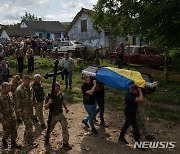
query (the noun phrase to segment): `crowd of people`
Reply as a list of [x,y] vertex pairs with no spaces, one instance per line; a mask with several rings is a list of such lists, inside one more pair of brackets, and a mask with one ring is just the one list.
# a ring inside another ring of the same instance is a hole
[[[69,139],[68,122],[66,118],[63,113],[63,107],[67,114],[69,111],[64,101],[62,92],[60,90],[60,84],[57,82],[55,85],[54,99],[46,95],[41,80],[41,74],[35,74],[31,83],[31,77],[28,75],[24,75],[22,78],[18,75],[14,75],[9,83],[10,74],[8,61],[5,55],[7,53],[6,49],[8,46],[13,47],[17,60],[18,64],[18,71],[21,76],[23,69],[23,65],[24,56],[27,55],[28,61],[28,72],[34,71],[34,60],[35,48],[38,46],[33,40],[29,39],[22,39],[17,43],[7,42],[0,46],[0,59],[1,57],[0,75],[2,79],[1,85],[0,106],[0,121],[3,127],[4,133],[2,137],[2,143],[4,148],[7,149],[8,147],[7,139],[11,136],[11,148],[21,148],[21,145],[16,143],[17,135],[16,123],[20,124],[24,123],[25,126],[24,139],[25,144],[33,146],[37,146],[37,143],[34,143],[33,136],[33,122],[40,123],[41,129],[46,129],[46,125],[43,114],[43,105],[47,111],[52,104],[52,119],[50,129],[51,133],[58,122],[62,125],[63,147],[70,149],[73,147],[69,144]],[[131,125],[135,141],[140,142],[140,135],[144,135],[146,139],[154,139],[147,131],[145,127],[144,117],[143,113],[146,102],[146,95],[143,95],[140,88],[139,88],[134,84],[130,86],[130,89],[125,96],[125,103],[126,105],[124,113],[125,115],[125,122],[119,137],[119,141],[123,143],[128,144],[128,142],[125,138],[126,131]],[[100,116],[100,125],[104,127],[109,127],[105,122],[104,116],[105,92],[104,85],[101,83],[93,79],[88,75],[83,75],[84,82],[81,88],[83,95],[83,102],[84,108],[87,112],[88,115],[81,121],[87,128],[91,127],[92,134],[98,135],[98,132],[94,124],[96,121],[97,123],[96,116],[99,112]],[[72,58],[66,53],[65,53],[62,61],[62,65],[65,69],[65,88],[72,89],[72,78],[74,70],[74,62]],[[37,46],[35,47],[34,44],[36,44]],[[143,110],[138,110],[141,108]]]
[[[33,146],[38,146],[33,140],[33,122],[40,123],[41,129],[46,129],[46,126],[43,114],[43,106],[45,106],[45,109],[49,109],[50,104],[52,104],[52,119],[51,123],[50,132],[53,130],[57,122],[61,122],[63,133],[63,147],[68,148],[72,148],[68,142],[69,139],[68,124],[66,117],[63,114],[62,105],[68,113],[68,110],[63,100],[63,96],[60,90],[60,84],[56,82],[55,89],[55,94],[56,98],[52,99],[45,96],[45,92],[43,86],[41,82],[41,74],[35,74],[32,83],[31,80],[31,76],[26,75],[22,76],[24,65],[24,57],[27,56],[28,62],[28,70],[27,74],[34,71],[34,56],[35,52],[32,45],[27,45],[23,40],[20,40],[14,52],[17,60],[18,70],[18,75],[12,76],[12,80],[10,82],[8,78],[11,78],[9,68],[9,64],[6,57],[5,58],[6,52],[2,43],[0,46],[1,59],[0,74],[1,79],[0,88],[1,95],[0,96],[0,121],[2,124],[4,132],[2,139],[2,143],[5,150],[8,148],[7,138],[11,137],[11,148],[21,148],[21,145],[16,143],[17,134],[16,123],[20,124],[24,123],[25,127],[24,138],[24,143]],[[72,85],[72,76],[74,69],[74,62],[73,60],[66,52],[62,61],[62,67],[65,69],[64,74],[66,89],[69,88],[71,91]],[[26,44],[28,49],[25,48]]]
[[7,58],[8,56],[12,55],[16,56],[17,64],[17,70],[20,75],[22,74],[24,69],[24,65],[27,58],[27,63],[28,73],[33,72],[34,70],[34,55],[38,55],[42,57],[44,57],[48,54],[50,53],[53,48],[53,47],[58,46],[59,39],[54,40],[35,38],[11,38],[10,40],[8,39],[1,39],[0,42],[0,83],[2,83],[4,81],[8,81],[11,76],[9,65]]
[[[4,51],[5,56],[11,55],[15,53],[17,49],[22,48],[23,48],[24,51],[27,51],[29,45],[32,49],[33,49],[34,53],[38,55],[45,53],[48,53],[50,49],[51,49],[55,46],[57,46],[60,40],[58,38],[54,40],[47,39],[35,38],[32,37],[28,38],[23,38],[19,37],[21,38],[2,39],[0,41],[1,45],[0,46],[0,52],[3,51]],[[0,56],[1,58],[1,54]]]

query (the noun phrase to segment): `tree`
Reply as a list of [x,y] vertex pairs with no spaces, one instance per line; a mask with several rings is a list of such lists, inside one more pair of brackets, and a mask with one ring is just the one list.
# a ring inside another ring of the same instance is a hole
[[26,12],[25,11],[25,15],[21,17],[21,20],[24,21],[38,21],[38,17],[37,17],[33,14]]
[[180,44],[180,29],[179,31],[180,23],[180,2],[177,0],[99,0],[97,4],[96,4],[94,8],[93,23],[95,28],[98,29],[103,25],[109,26],[111,30],[111,33],[115,35],[139,34],[140,37],[144,37],[148,38],[154,46],[161,47],[165,52],[165,80],[167,79],[167,64],[166,60],[168,55],[168,51],[174,48],[179,48]]
[[20,23],[14,23],[14,25],[12,25],[13,27],[18,28],[20,27]]

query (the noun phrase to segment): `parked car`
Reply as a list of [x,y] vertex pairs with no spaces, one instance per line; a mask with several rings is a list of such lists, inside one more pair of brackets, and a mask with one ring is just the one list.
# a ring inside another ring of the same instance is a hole
[[62,55],[65,53],[63,52],[68,52],[70,56],[74,56],[79,57],[80,55],[80,50],[82,50],[86,47],[83,45],[82,44],[82,43],[78,41],[60,41],[58,44],[58,46],[53,48],[52,53],[53,54],[57,53],[58,55]]
[[[124,50],[124,64],[126,64],[128,63],[142,65],[148,67],[159,67],[164,65],[164,57],[162,55],[158,54],[157,53],[155,48],[147,46],[141,46],[143,47],[137,46],[133,46],[134,45],[130,46],[126,46]],[[118,58],[119,52],[117,51],[113,52],[109,52],[108,55],[109,58],[111,63],[113,64],[117,64],[118,62]]]

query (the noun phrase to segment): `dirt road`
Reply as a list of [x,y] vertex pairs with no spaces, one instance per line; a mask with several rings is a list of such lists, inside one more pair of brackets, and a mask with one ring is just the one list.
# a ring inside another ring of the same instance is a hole
[[[134,141],[131,132],[127,134],[126,138],[131,144],[127,146],[121,144],[117,142],[119,137],[120,129],[124,122],[124,116],[122,111],[114,110],[108,106],[106,106],[106,110],[105,117],[106,121],[110,126],[107,128],[100,127],[99,122],[96,123],[96,127],[99,133],[97,137],[90,134],[90,129],[85,128],[83,124],[81,123],[82,119],[86,116],[86,113],[81,102],[76,104],[68,105],[70,112],[67,114],[65,114],[69,122],[70,142],[73,146],[72,150],[68,151],[61,149],[62,139],[61,132],[61,128],[59,124],[55,127],[55,129],[51,135],[50,142],[50,146],[44,146],[44,142],[45,130],[42,130],[39,124],[34,124],[34,130],[35,142],[39,144],[38,148],[24,147],[20,150],[15,150],[13,151],[9,149],[7,153],[28,154],[28,153],[33,154],[59,154],[63,153],[76,154],[118,154],[122,153],[124,154],[133,153],[138,154],[144,152],[134,149],[133,146]],[[164,153],[162,154],[169,153],[179,153],[180,149],[180,143],[179,145],[180,137],[180,125],[174,123],[160,120],[158,122],[151,119],[147,122],[147,126],[155,135],[155,141],[176,141],[176,145],[175,149],[169,150],[171,149],[149,149],[144,153]],[[23,143],[24,124],[18,126],[18,143]],[[2,128],[0,125],[0,136],[2,136]],[[0,147],[0,150],[3,154],[3,149],[4,148]],[[45,118],[47,118],[47,111],[45,114]],[[2,144],[0,140],[0,145]]]

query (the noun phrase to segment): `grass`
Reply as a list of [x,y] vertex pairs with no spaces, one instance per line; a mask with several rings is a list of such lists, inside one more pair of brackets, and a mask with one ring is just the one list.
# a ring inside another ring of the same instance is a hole
[[171,109],[167,109],[156,106],[151,106],[151,107],[145,110],[146,115],[147,115],[156,119],[158,118],[163,119],[169,121],[176,122],[180,122],[180,111],[173,110]]
[[179,96],[180,88],[180,83],[176,82],[171,82],[164,84],[165,83],[162,80],[158,81],[157,93],[156,91],[155,93],[151,95],[151,100],[158,103],[173,104],[180,105],[180,94]]
[[[158,82],[157,91],[153,94],[152,94],[150,98],[151,100],[151,101],[159,103],[170,104],[180,105],[180,94],[179,96],[180,88],[180,82],[169,82],[165,84],[162,78],[158,76],[153,76]],[[131,70],[138,71],[140,67],[137,65],[135,65],[131,64],[130,66],[129,64],[129,69]],[[113,66],[113,65],[108,63],[108,60],[104,60],[102,64],[104,66],[109,66],[116,67],[118,66]],[[125,69],[128,69],[128,66],[124,66]],[[180,71],[180,68],[179,69]]]
[[[151,101],[160,103],[173,104],[179,105],[180,101],[180,97],[179,93],[180,89],[180,83],[171,83],[163,84],[165,83],[161,79],[157,77],[158,82],[158,86],[157,90],[158,91],[151,95]],[[77,66],[75,61],[75,72],[73,75],[73,89],[70,91],[65,91],[64,88],[64,81],[62,81],[61,76],[57,76],[57,81],[59,81],[62,86],[61,85],[61,90],[63,91],[65,99],[66,99],[68,103],[73,103],[82,102],[82,93],[80,88],[82,84],[83,81],[81,77],[81,71],[86,67],[85,65]],[[113,108],[118,110],[123,111],[124,107],[124,96],[125,92],[110,88],[111,87],[105,86],[106,95],[105,96],[105,100],[107,105]],[[159,107],[152,106],[145,111],[147,115],[155,119],[159,118],[164,119],[170,121],[176,121],[174,122],[180,121],[180,112],[178,111],[174,111],[170,109],[167,109]],[[48,57],[49,58],[44,58],[36,57],[35,60],[35,71],[30,75],[32,76],[37,73],[41,74],[43,77],[48,71],[48,73],[53,72],[53,59]],[[46,79],[42,78],[42,82],[44,83],[44,88],[47,94],[51,91],[52,78],[50,78]],[[12,74],[16,74],[16,62],[15,58],[11,56],[12,57],[8,57],[9,63],[10,61],[11,70]],[[105,62],[100,65],[104,66],[108,66],[115,67],[114,65],[110,64],[108,64],[108,61],[103,61]],[[138,67],[133,66],[132,68],[132,65],[130,69],[134,70],[138,70]],[[26,74],[27,70],[27,65],[25,65],[26,69],[25,68],[24,74]],[[59,60],[60,62],[59,67],[61,64],[61,60]]]

